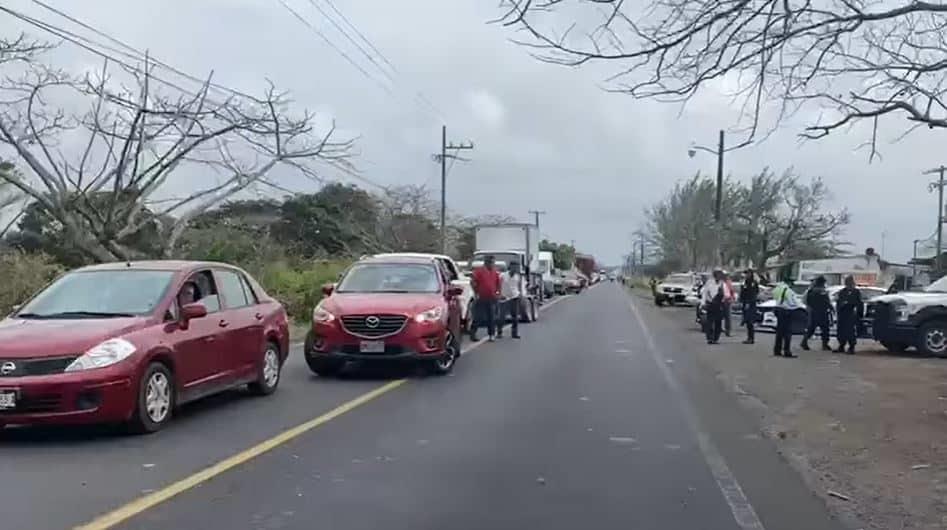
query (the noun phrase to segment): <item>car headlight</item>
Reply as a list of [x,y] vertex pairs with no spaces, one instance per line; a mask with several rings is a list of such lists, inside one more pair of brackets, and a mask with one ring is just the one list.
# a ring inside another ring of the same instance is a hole
[[425,311],[418,314],[414,317],[414,320],[419,323],[440,321],[444,313],[444,312],[442,307],[438,306]]
[[321,301],[314,309],[312,318],[314,322],[321,323],[329,323],[335,320],[335,315],[329,311],[323,308]]
[[129,357],[136,351],[136,347],[130,342],[124,339],[118,338],[114,338],[105,341],[90,349],[66,367],[65,371],[69,372],[93,369],[106,367],[117,363]]

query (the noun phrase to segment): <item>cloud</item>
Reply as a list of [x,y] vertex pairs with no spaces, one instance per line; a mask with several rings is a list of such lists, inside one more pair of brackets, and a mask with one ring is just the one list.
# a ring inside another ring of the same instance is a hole
[[491,128],[496,129],[502,125],[506,113],[503,104],[493,95],[487,91],[483,90],[474,90],[469,93],[467,97],[469,107],[475,118]]

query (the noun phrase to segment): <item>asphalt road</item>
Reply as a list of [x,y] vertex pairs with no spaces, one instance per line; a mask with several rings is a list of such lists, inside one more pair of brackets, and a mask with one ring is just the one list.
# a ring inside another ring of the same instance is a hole
[[[321,379],[309,374],[297,353],[289,360],[279,392],[266,399],[231,393],[187,407],[169,428],[153,436],[127,437],[107,429],[31,429],[0,433],[0,527],[21,530],[69,528],[91,521],[141,497],[166,494],[168,485],[185,478],[188,488],[145,510],[140,502],[122,510],[118,529],[448,529],[524,528],[561,529],[840,529],[768,440],[759,437],[757,423],[674,338],[687,331],[610,283],[547,307],[538,324],[522,326],[523,340],[481,344],[463,357],[451,377],[422,377],[408,370],[356,371],[341,379]],[[226,471],[187,478],[222,460],[402,377],[407,381],[358,406],[334,412],[326,421]]]

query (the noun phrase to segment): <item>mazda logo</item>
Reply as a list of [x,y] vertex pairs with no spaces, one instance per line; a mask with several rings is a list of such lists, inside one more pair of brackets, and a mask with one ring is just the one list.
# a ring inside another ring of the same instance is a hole
[[12,362],[4,362],[0,367],[0,375],[8,375],[16,371],[16,364]]
[[376,328],[380,325],[380,321],[379,317],[375,316],[368,316],[365,320],[365,325],[369,328]]

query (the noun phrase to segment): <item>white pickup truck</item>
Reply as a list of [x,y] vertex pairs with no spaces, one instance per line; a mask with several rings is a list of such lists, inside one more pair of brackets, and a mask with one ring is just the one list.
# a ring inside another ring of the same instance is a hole
[[474,295],[471,285],[470,278],[464,275],[454,260],[449,256],[437,254],[417,253],[395,253],[379,254],[375,256],[384,257],[417,257],[434,258],[442,265],[449,275],[452,284],[462,287],[463,291],[460,297],[461,307],[461,317],[463,329],[465,330],[469,329],[470,320],[469,315],[471,315]]

